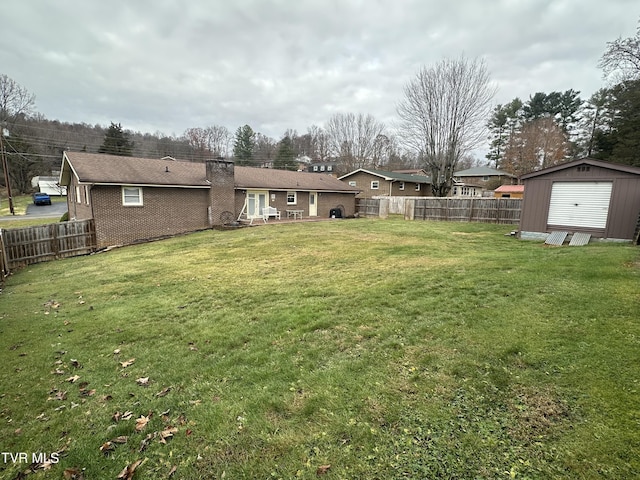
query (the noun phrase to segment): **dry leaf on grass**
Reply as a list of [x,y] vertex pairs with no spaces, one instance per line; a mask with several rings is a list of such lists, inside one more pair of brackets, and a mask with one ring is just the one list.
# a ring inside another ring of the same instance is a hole
[[120,362],[120,363],[123,369],[131,365],[135,362],[136,359],[134,358],[132,358],[124,362]]
[[142,440],[140,445],[139,452],[143,452],[147,447],[150,441],[154,438],[157,433],[158,432],[154,433],[151,433],[146,436],[145,439]]
[[130,411],[121,412],[117,411],[112,415],[112,419],[117,422],[123,420],[128,420],[132,418],[132,412]]
[[49,397],[48,396],[47,401],[52,400],[57,400],[62,401],[66,400],[67,391],[62,392],[58,391],[53,397]]
[[137,460],[137,461],[133,463],[126,466],[120,473],[117,477],[119,479],[130,480],[132,479],[136,469],[142,462],[144,460]]
[[114,355],[116,355],[120,354],[121,350],[119,349],[115,349],[113,352]]
[[167,476],[169,477],[169,478],[173,476],[177,470],[177,465],[174,465],[169,472]]
[[141,377],[137,379],[136,378],[136,383],[141,386],[148,386],[149,382],[149,377]]
[[68,468],[63,471],[63,476],[65,480],[84,480],[84,476],[82,472],[82,471],[77,468]]
[[159,433],[160,439],[160,443],[166,444],[166,439],[173,437],[174,434],[178,432],[178,428],[176,427],[170,427],[160,432]]
[[147,416],[141,415],[141,417],[137,419],[136,420],[136,425],[135,430],[138,432],[142,431],[146,426],[150,419],[150,416]]
[[115,447],[111,441],[108,441],[101,445],[99,449],[103,454],[107,455],[115,449]]
[[331,465],[322,465],[318,467],[316,473],[318,475],[322,475],[327,473],[331,467]]
[[157,393],[156,392],[156,397],[162,397],[166,396],[171,390],[171,387],[166,387],[166,388]]
[[71,383],[74,383],[81,378],[80,376],[76,375],[73,376],[66,379],[64,380]]

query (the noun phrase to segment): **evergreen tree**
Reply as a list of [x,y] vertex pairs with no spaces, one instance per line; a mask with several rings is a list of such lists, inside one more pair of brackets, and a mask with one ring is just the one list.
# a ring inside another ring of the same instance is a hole
[[117,124],[112,122],[106,133],[103,143],[99,148],[98,153],[102,153],[121,156],[132,156],[132,152],[135,144],[131,140],[128,133],[123,130],[121,124]]
[[281,141],[279,145],[277,154],[273,164],[274,168],[294,171],[298,169],[298,165],[295,160],[295,156],[292,139],[287,134]]
[[615,115],[612,122],[610,131],[599,134],[596,139],[597,149],[596,157],[606,160],[640,167],[640,80],[624,81],[615,86],[612,90]]
[[248,165],[252,163],[256,140],[255,139],[256,135],[249,125],[245,125],[236,129],[233,152],[236,164],[239,165]]

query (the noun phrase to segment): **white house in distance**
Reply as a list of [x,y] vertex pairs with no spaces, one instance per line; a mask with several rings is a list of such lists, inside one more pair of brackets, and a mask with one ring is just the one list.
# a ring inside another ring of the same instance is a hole
[[517,183],[517,177],[507,172],[489,167],[476,167],[458,171],[453,174],[454,183],[451,192],[451,196],[456,197],[466,197],[483,196],[486,192],[490,192],[489,195],[493,195],[492,191],[501,185],[513,185]]
[[45,193],[49,195],[60,196],[67,196],[66,186],[59,186],[59,176],[37,176],[33,177],[31,183],[33,188],[40,192]]

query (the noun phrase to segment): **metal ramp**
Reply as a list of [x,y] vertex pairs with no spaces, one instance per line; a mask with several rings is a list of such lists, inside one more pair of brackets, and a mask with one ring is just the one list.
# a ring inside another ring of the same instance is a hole
[[569,243],[570,246],[583,246],[589,243],[591,236],[591,234],[587,233],[583,233],[578,232],[574,233]]
[[545,244],[550,245],[562,245],[568,235],[568,232],[564,231],[556,231],[550,233],[545,241]]

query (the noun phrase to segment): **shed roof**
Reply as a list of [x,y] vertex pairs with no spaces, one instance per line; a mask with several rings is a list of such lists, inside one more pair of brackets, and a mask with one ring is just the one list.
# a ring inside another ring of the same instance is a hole
[[581,165],[589,165],[612,170],[640,175],[640,167],[636,167],[628,165],[602,161],[587,157],[556,165],[540,170],[528,173],[521,176],[522,181],[523,180],[575,167]]
[[[206,164],[202,163],[179,161],[167,158],[161,159],[152,159],[136,157],[128,157],[80,152],[64,152],[60,181],[61,185],[67,185],[71,175],[75,176],[80,183],[88,183],[108,185],[141,185],[192,188],[209,188],[210,185],[206,178]],[[350,186],[331,176],[321,174],[239,166],[235,166],[235,188],[259,188],[273,190],[322,191],[358,193],[359,189]]]
[[494,190],[496,191],[494,192],[503,193],[523,193],[524,191],[524,185],[502,185]]

